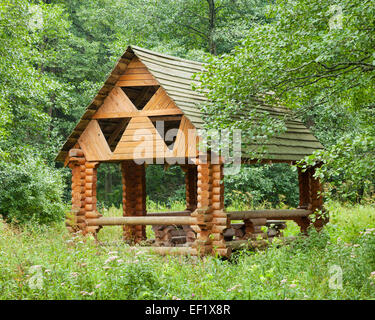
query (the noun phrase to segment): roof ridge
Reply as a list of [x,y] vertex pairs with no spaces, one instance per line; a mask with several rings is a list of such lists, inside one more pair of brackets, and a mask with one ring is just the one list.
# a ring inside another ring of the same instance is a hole
[[180,61],[182,62],[186,62],[190,63],[195,64],[201,67],[207,64],[200,62],[194,60],[186,59],[171,55],[165,54],[160,53],[149,49],[147,49],[133,45],[129,45],[130,48],[133,49],[140,51],[144,51],[145,53],[154,54],[152,55],[168,58],[174,60]]

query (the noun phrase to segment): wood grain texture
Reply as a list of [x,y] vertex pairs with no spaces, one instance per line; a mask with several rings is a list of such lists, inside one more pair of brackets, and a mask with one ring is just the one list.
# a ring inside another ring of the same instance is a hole
[[118,144],[111,158],[112,160],[127,159],[138,159],[161,158],[165,156],[171,157],[173,153],[169,150],[164,141],[148,117],[140,117],[131,119]]
[[180,109],[176,109],[172,108],[174,109],[151,110],[144,110],[132,112],[117,112],[107,113],[95,114],[92,119],[100,119],[113,118],[138,117],[153,116],[174,115],[182,115],[183,113]]
[[173,154],[175,157],[188,158],[195,158],[198,153],[198,137],[196,129],[184,115],[181,120],[180,126],[177,134],[173,149]]
[[114,87],[110,93],[104,101],[102,106],[99,109],[94,115],[93,118],[99,119],[100,118],[112,118],[112,114],[115,114],[123,112],[137,112],[137,109],[126,95],[120,87]]
[[169,97],[164,89],[160,87],[146,105],[143,110],[146,111],[169,109],[180,110],[175,104],[171,98]]
[[89,124],[78,140],[87,160],[90,161],[105,161],[111,158],[112,153],[101,130],[97,120],[91,120]]

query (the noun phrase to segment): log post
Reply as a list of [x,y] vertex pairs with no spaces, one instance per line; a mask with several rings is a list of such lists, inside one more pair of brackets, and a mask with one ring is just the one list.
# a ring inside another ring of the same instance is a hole
[[326,223],[328,223],[329,219],[326,215],[323,205],[323,187],[318,178],[314,178],[315,169],[316,167],[312,168],[311,169],[310,181],[311,195],[311,207],[309,208],[313,213],[315,215],[313,223],[314,226],[317,231],[320,231]]
[[85,172],[85,163],[86,161],[82,150],[76,144],[75,148],[71,149],[67,157],[66,163],[68,167],[72,170],[72,186],[71,184],[72,192],[71,191],[72,199],[72,211],[67,215],[66,226],[70,232],[76,232],[80,231],[83,232],[86,228],[86,223],[84,205],[85,196],[84,194]]
[[197,210],[192,213],[192,216],[197,218],[197,225],[193,225],[192,229],[197,233],[197,237],[193,245],[199,255],[211,254],[217,254],[221,256],[228,256],[231,250],[226,247],[223,233],[228,226],[229,220],[224,209],[224,186],[222,182],[223,176],[223,163],[216,164],[212,164],[209,155],[206,162],[201,159],[197,158]]
[[[306,209],[310,208],[311,198],[311,188],[310,184],[311,168],[309,168],[305,171],[303,171],[299,166],[298,168],[298,172],[299,194],[299,204],[298,209]],[[306,234],[308,228],[310,224],[310,219],[307,217],[298,217],[300,218],[295,218],[294,221],[299,225],[301,232]]]
[[193,212],[197,207],[197,166],[195,165],[187,164],[183,169],[185,173],[186,198],[186,206],[187,204],[186,210],[189,211]]
[[[96,219],[102,216],[102,215],[98,213],[97,208],[97,177],[97,169],[100,162],[92,162],[86,161],[85,166],[85,182],[84,186],[85,194],[84,206],[86,223],[91,219]],[[87,226],[84,233],[92,233],[95,237],[101,226]]]
[[66,163],[72,171],[72,211],[67,218],[66,224],[70,232],[76,232],[81,231],[83,235],[92,232],[95,236],[100,227],[87,227],[87,220],[90,219],[102,217],[96,210],[96,175],[98,162],[88,162],[78,144],[76,144],[69,152]]
[[[146,194],[145,171],[145,164],[138,165],[132,161],[123,161],[121,164],[123,191],[123,216],[142,216],[146,215]],[[138,243],[146,239],[146,235],[145,226],[141,225],[129,226],[125,225],[123,228],[123,239],[131,243]]]
[[314,177],[315,169],[317,167],[309,167],[304,173],[301,168],[298,168],[299,190],[300,198],[299,209],[306,209],[311,210],[315,217],[313,223],[309,217],[303,217],[294,219],[296,223],[300,226],[302,232],[306,234],[308,227],[312,224],[316,229],[316,230],[320,231],[324,225],[328,222],[328,218],[325,216],[323,204],[323,197],[321,193],[323,192],[322,184],[320,183],[319,179]]

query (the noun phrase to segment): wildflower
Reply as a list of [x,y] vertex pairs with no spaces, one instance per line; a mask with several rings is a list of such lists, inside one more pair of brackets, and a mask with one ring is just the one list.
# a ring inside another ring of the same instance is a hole
[[100,283],[96,285],[95,288],[97,289],[101,287],[102,285],[102,283]]
[[358,244],[354,244],[353,247],[360,247],[360,245]]
[[70,275],[73,277],[77,277],[78,275],[78,273],[76,272],[72,272]]
[[48,269],[47,270],[46,268],[45,273],[50,273],[52,271]]
[[196,294],[192,293],[192,297],[195,297],[195,295]]
[[117,256],[112,256],[108,258],[104,263],[105,264],[106,264],[115,260],[119,257]]
[[112,251],[107,254],[112,255],[119,253],[116,251]]
[[119,263],[123,263],[125,261],[122,259],[118,259],[117,262]]
[[283,279],[283,281],[282,279],[280,283],[283,284],[287,282],[287,279]]
[[84,291],[79,292],[83,295],[87,295],[89,293],[85,291]]
[[175,300],[181,300],[181,299],[175,296],[173,296],[172,299]]
[[293,283],[291,285],[290,283],[290,288],[295,288],[297,285]]

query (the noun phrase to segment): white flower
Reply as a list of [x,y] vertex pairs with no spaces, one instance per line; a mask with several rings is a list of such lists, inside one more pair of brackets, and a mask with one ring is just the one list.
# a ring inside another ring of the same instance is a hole
[[117,256],[111,256],[103,263],[106,264],[115,260],[119,257]]

